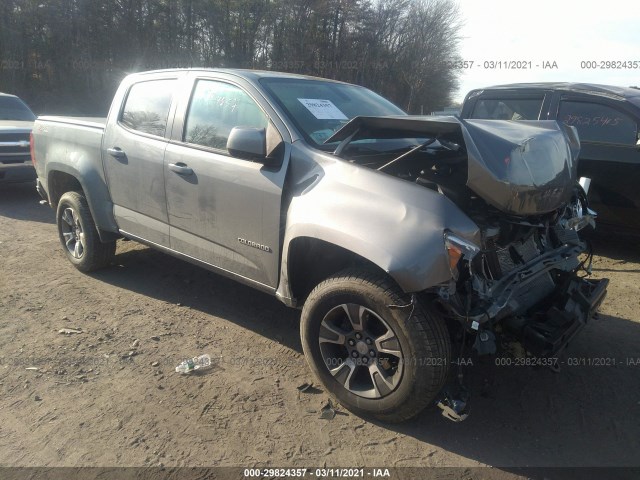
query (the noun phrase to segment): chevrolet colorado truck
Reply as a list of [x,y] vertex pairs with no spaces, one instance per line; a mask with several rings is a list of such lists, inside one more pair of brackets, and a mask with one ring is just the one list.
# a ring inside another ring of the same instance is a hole
[[593,315],[606,294],[607,280],[587,280],[590,252],[579,231],[595,220],[576,177],[579,142],[575,129],[551,121],[517,122],[409,116],[388,101],[363,87],[306,76],[242,70],[188,69],[137,73],[124,78],[106,119],[39,117],[32,138],[38,192],[55,209],[60,241],[68,260],[84,273],[110,265],[118,238],[132,239],[272,294],[290,307],[301,308],[301,343],[310,367],[321,383],[341,404],[355,413],[395,423],[412,417],[429,405],[438,405],[449,420],[464,420],[469,408],[469,395],[458,359],[470,355],[514,354],[549,361],[557,356]]

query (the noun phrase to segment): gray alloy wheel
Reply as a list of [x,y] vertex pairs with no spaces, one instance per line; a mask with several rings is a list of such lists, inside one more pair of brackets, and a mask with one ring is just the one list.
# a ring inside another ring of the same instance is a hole
[[374,399],[384,397],[396,389],[402,377],[403,365],[402,349],[394,331],[381,317],[371,310],[361,305],[350,303],[336,306],[327,313],[321,323],[318,340],[322,357],[332,376],[349,391],[361,397]]
[[85,250],[85,235],[80,222],[79,215],[73,208],[69,207],[64,209],[61,218],[60,229],[67,249],[72,256],[77,259],[81,259]]
[[109,265],[115,253],[116,241],[102,242],[89,208],[87,201],[82,192],[71,191],[63,194],[58,202],[56,215],[59,237],[65,253],[70,262],[78,269],[84,272],[90,272]]
[[411,295],[404,293],[392,279],[383,272],[364,267],[352,267],[336,273],[318,284],[304,301],[301,318],[301,343],[311,371],[323,386],[340,404],[358,415],[369,416],[388,422],[401,422],[413,417],[434,401],[448,377],[451,354],[450,336],[445,323],[426,295],[416,296],[414,303]]

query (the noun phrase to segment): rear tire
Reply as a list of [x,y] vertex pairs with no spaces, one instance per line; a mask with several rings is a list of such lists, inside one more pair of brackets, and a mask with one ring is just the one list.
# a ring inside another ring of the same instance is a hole
[[112,241],[104,243],[101,241],[85,197],[81,192],[70,191],[62,195],[58,204],[56,217],[59,236],[64,252],[71,263],[79,270],[85,272],[91,272],[109,265],[115,253],[116,242]]
[[362,269],[348,269],[325,280],[312,291],[304,305],[301,320],[301,336],[303,349],[311,370],[332,396],[347,409],[359,415],[372,416],[385,422],[402,422],[416,415],[433,401],[447,380],[451,348],[449,335],[445,323],[424,300],[412,307],[410,295],[405,294],[388,276]]

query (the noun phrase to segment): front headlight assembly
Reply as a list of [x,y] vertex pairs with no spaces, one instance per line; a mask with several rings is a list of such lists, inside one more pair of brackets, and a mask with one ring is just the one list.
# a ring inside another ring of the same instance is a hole
[[474,244],[456,235],[449,231],[445,231],[444,236],[444,242],[446,251],[448,258],[449,267],[454,280],[457,280],[459,276],[459,271],[458,266],[460,261],[463,257],[470,262],[475,255],[480,252],[480,248]]

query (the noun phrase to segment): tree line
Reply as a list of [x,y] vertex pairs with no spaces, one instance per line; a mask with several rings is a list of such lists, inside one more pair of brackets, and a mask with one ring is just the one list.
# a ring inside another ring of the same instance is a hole
[[56,113],[86,115],[105,115],[117,85],[126,74],[150,69],[180,67],[218,67],[264,69],[316,75],[363,85],[383,95],[410,113],[426,113],[449,105],[458,83],[456,65],[460,38],[457,5],[450,0],[57,0],[3,0],[0,4],[0,90],[21,96],[39,113]]

